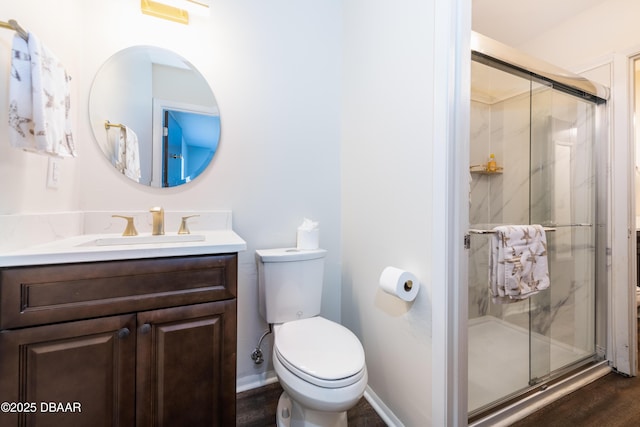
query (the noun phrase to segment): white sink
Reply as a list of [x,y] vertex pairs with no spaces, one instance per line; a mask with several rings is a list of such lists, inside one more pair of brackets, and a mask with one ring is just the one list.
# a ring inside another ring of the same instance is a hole
[[134,236],[119,236],[115,237],[99,238],[88,244],[92,243],[98,246],[129,245],[146,244],[175,243],[206,241],[205,235],[189,234],[176,234],[174,235],[156,235]]

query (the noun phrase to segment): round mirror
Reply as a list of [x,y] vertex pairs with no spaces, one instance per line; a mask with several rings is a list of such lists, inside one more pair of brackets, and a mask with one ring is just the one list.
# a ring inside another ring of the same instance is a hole
[[147,46],[134,46],[116,53],[103,64],[94,79],[89,98],[89,111],[91,126],[97,143],[114,170],[141,184],[156,187],[173,187],[191,181],[206,169],[216,152],[220,137],[220,119],[218,107],[212,91],[204,77],[187,61],[175,53],[162,48]]

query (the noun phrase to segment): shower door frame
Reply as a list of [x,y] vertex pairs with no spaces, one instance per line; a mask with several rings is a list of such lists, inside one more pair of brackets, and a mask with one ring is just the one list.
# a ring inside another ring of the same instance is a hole
[[[611,181],[609,165],[612,154],[607,129],[608,119],[611,112],[609,105],[609,89],[603,86],[527,56],[498,42],[472,32],[471,43],[471,51],[517,70],[521,70],[558,84],[567,92],[578,96],[582,93],[591,95],[599,99],[595,104],[595,136],[597,143],[594,149],[596,159],[595,172],[597,177],[596,192],[596,211],[595,218],[597,254],[595,315],[598,320],[595,332],[596,354],[605,360],[589,372],[585,369],[585,375],[602,375],[611,369],[606,364],[618,355],[620,351],[617,344],[612,340],[611,335],[624,333],[627,328],[617,329],[614,319],[617,313],[609,311],[616,306],[611,305],[615,290],[611,289],[612,278],[610,268],[610,251],[602,249],[611,247],[612,226],[611,203]],[[515,410],[509,408],[508,412],[512,414]]]

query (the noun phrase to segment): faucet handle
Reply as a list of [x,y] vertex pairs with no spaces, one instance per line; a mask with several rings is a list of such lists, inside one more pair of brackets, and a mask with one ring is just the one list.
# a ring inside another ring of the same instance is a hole
[[187,222],[188,219],[193,217],[197,217],[200,215],[189,215],[191,216],[186,216],[182,217],[181,224],[179,229],[178,234],[190,234],[190,230],[188,229]]
[[134,225],[133,219],[135,218],[128,216],[116,215],[112,215],[112,217],[122,218],[126,220],[127,220],[127,224],[122,236],[134,236],[138,235],[138,233]]

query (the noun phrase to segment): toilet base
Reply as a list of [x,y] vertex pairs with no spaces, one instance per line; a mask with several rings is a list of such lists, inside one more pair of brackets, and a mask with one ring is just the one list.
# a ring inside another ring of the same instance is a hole
[[347,427],[347,415],[346,411],[342,412],[330,412],[316,411],[303,407],[291,399],[285,390],[281,395],[278,402],[276,417],[276,423],[277,427]]

